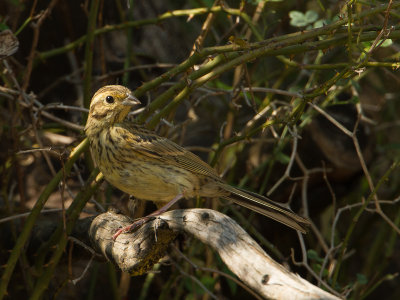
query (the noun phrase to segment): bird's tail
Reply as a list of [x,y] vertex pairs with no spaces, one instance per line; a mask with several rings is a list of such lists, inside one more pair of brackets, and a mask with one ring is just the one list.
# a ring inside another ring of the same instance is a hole
[[307,233],[307,228],[310,224],[309,220],[294,213],[290,210],[271,200],[265,197],[255,193],[230,186],[224,183],[223,189],[231,193],[230,194],[221,198],[228,200],[230,200],[239,205],[245,207],[263,215],[273,219],[303,233]]

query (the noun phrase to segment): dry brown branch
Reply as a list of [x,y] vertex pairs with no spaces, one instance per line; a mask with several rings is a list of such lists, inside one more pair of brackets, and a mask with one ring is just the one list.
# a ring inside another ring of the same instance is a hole
[[28,61],[25,74],[23,79],[22,90],[26,91],[29,85],[35,56],[36,54],[36,50],[38,45],[40,33],[40,28],[45,20],[50,15],[52,10],[56,4],[58,0],[52,0],[46,9],[38,14],[37,18],[37,22],[33,22],[32,24],[33,30],[33,36],[32,40],[31,49],[28,57]]
[[[204,41],[206,37],[215,18],[215,14],[212,12],[210,12],[207,16],[207,17],[201,29],[201,33],[199,35],[196,39],[193,45],[192,50],[190,54],[191,55],[196,51],[201,48],[202,48]],[[213,4],[214,7],[218,5],[219,5],[220,1],[219,0],[215,0]]]

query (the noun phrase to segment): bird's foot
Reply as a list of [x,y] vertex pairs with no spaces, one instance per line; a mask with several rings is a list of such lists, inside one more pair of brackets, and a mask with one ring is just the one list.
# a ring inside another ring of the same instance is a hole
[[155,217],[156,217],[167,211],[170,207],[184,197],[183,196],[182,194],[179,194],[162,207],[149,215],[141,218],[137,220],[133,223],[132,224],[122,228],[117,231],[113,236],[113,240],[115,241],[117,237],[121,234],[139,227],[149,221]]
[[128,232],[133,230],[141,226],[154,218],[154,217],[149,215],[141,218],[135,221],[131,224],[127,226],[120,228],[112,237],[114,241],[115,241],[120,234]]

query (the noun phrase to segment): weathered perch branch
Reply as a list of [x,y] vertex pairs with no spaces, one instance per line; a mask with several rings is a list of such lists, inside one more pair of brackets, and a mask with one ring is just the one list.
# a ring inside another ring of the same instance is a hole
[[124,227],[132,223],[132,220],[125,216],[109,210],[108,212],[98,215],[92,222],[90,226],[89,235],[90,240],[94,248],[105,256],[109,260],[118,266],[122,271],[131,273],[133,275],[140,275],[152,268],[165,253],[170,243],[176,237],[177,233],[168,228],[168,224],[164,221],[157,219],[145,224],[132,233],[127,233],[119,235],[115,242],[111,237],[119,228]]
[[290,272],[269,257],[264,251],[235,221],[225,215],[213,210],[205,209],[170,210],[158,218],[146,224],[133,233],[121,234],[114,243],[112,239],[113,233],[120,227],[132,223],[127,217],[111,212],[104,213],[96,217],[90,228],[90,237],[96,248],[108,258],[119,266],[122,270],[137,274],[149,269],[165,252],[169,243],[175,236],[177,232],[187,232],[216,250],[229,269],[234,273],[247,285],[266,298],[273,299],[340,299],[313,285],[296,274]]

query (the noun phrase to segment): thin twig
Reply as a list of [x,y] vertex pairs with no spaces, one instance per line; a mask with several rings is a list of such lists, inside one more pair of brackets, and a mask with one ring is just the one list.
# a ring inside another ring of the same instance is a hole
[[[27,213],[23,213],[7,217],[3,218],[0,219],[0,223],[8,222],[9,221],[18,219],[26,217],[32,213],[30,212],[25,212]],[[41,214],[50,213],[59,212],[63,210],[59,208],[55,208],[53,209],[44,209],[40,212]]]

